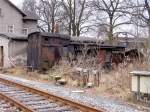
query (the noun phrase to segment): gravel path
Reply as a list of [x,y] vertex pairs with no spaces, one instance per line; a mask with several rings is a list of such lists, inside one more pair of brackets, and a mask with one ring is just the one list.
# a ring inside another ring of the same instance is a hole
[[95,106],[100,107],[105,109],[109,112],[145,112],[141,109],[138,109],[129,105],[126,104],[120,101],[117,101],[105,98],[98,96],[99,97],[89,95],[86,93],[71,92],[74,90],[60,86],[57,86],[53,84],[48,84],[32,81],[21,78],[16,77],[12,76],[8,76],[6,75],[0,74],[0,77],[3,77],[8,79],[18,81],[16,82],[22,83],[27,85],[36,87],[42,89],[48,90],[50,92],[61,96],[70,98],[76,101],[78,101],[89,104]]

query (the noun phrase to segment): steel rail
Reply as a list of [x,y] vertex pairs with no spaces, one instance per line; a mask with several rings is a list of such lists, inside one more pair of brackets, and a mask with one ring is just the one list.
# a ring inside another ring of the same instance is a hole
[[15,99],[12,98],[0,92],[0,96],[5,100],[11,103],[15,106],[22,110],[22,111],[27,112],[34,112],[34,111],[25,105]]
[[[82,112],[103,112],[107,111],[101,108],[97,108],[84,104],[80,103],[76,101],[74,101],[70,99],[66,98],[56,95],[54,95],[54,94],[44,90],[42,90],[38,88],[32,87],[16,82],[15,82],[11,80],[10,80],[0,77],[0,81],[8,84],[11,84],[24,89],[27,91],[28,91],[44,96],[49,99],[53,99],[54,100],[59,101],[70,106],[78,109]],[[30,111],[28,112],[35,112],[31,109],[29,109]],[[21,105],[19,102],[17,103]]]

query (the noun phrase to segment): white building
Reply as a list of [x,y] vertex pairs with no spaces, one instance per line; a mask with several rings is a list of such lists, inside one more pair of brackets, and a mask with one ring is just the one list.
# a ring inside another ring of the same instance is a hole
[[32,32],[38,31],[37,22],[37,16],[33,14],[28,12],[25,13],[23,12],[12,3],[8,0],[0,0],[0,67],[4,67],[5,68],[17,65],[18,64],[26,64],[27,50],[27,35]]

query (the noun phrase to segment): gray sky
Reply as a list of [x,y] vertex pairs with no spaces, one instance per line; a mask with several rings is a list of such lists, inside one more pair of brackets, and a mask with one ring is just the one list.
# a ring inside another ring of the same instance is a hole
[[23,0],[10,0],[10,1],[19,7],[21,7]]

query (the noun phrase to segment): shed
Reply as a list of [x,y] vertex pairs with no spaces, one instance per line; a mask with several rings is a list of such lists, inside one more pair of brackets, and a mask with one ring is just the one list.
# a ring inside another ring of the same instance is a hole
[[67,51],[70,40],[70,36],[61,34],[54,34],[42,32],[36,32],[29,34],[28,39],[28,47],[27,66],[30,68],[40,70],[46,70],[51,67],[61,59],[61,57],[63,57]]
[[0,33],[0,67],[3,68],[7,68],[18,65],[20,66],[22,65],[26,65],[27,57],[27,46],[28,42],[27,40],[27,36],[19,34],[4,33]]
[[149,94],[150,96],[150,71],[133,71],[129,73],[132,74],[132,80],[131,91],[135,93],[137,93],[137,95],[145,94]]

